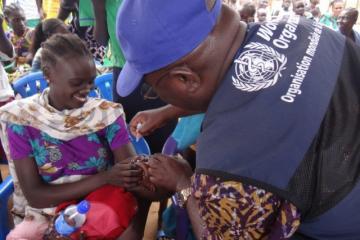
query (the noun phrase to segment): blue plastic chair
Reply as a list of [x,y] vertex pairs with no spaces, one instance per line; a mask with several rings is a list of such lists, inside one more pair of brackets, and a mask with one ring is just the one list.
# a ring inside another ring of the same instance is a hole
[[106,73],[97,77],[96,78],[94,83],[100,97],[109,101],[112,101],[113,99],[112,89],[113,73]]
[[0,235],[0,239],[5,239],[9,231],[8,212],[8,200],[11,195],[14,191],[13,180],[11,176],[8,176],[0,185]]
[[[8,176],[0,185],[0,240],[5,239],[10,230],[8,220],[7,222],[8,216],[8,207],[7,203],[9,198],[13,192],[14,191],[13,180],[11,176]],[[148,144],[144,138],[140,138],[137,142],[136,139],[132,136],[130,136],[130,139],[135,149],[137,154],[141,154],[150,155],[150,149]]]
[[42,72],[37,72],[35,73],[31,73],[24,76],[17,80],[13,83],[13,87],[15,91],[15,93],[19,93],[23,98],[31,96],[35,94],[40,93],[48,86],[48,84],[44,77]]

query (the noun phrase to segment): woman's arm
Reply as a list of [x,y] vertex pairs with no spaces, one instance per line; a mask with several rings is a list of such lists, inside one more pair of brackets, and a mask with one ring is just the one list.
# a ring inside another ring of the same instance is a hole
[[0,48],[0,52],[4,53],[5,54],[9,57],[12,58],[13,56],[13,48],[11,43],[8,38],[7,38],[2,25],[3,21],[3,15],[0,15]]

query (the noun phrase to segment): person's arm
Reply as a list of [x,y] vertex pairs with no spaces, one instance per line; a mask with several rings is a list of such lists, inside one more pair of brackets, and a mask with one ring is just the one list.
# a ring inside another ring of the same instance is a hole
[[60,3],[60,7],[59,9],[57,18],[63,21],[65,21],[69,16],[72,11],[76,11],[76,0],[62,0]]
[[40,15],[40,19],[42,20],[46,18],[46,13],[43,8],[43,1],[41,0],[36,0],[37,7],[39,15]]
[[3,15],[0,15],[0,52],[1,52],[5,54],[10,58],[14,57],[13,56],[13,48],[11,43],[9,39],[7,38],[2,25],[3,23]]
[[[193,173],[189,164],[184,159],[177,157],[172,157],[164,155],[159,154],[155,154],[150,162],[149,167],[150,179],[155,185],[160,186],[169,191],[175,192],[179,192],[183,189],[190,188],[191,184],[191,177]],[[197,200],[194,197],[190,196],[187,201],[185,206],[195,234],[197,239],[201,239],[203,232],[203,227],[204,225],[200,216],[199,211]]]
[[109,34],[107,29],[106,8],[105,3],[107,1],[101,0],[92,0],[95,18],[95,23],[94,36],[96,41],[100,44],[104,46],[107,46],[109,38]]
[[[145,136],[149,135],[157,129],[162,127],[172,120],[182,117],[190,115],[200,113],[192,111],[183,109],[169,104],[165,106],[159,108],[143,111],[138,113],[131,119],[130,126],[130,131],[134,136],[138,135]],[[138,123],[141,123],[141,128],[137,130]]]

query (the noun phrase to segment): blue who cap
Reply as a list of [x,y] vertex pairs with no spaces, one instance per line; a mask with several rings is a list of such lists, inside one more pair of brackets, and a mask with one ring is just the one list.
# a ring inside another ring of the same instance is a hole
[[221,7],[221,0],[216,0],[214,7],[210,10],[207,9],[206,0],[124,0],[117,14],[116,30],[116,34],[126,59],[126,62],[121,72],[117,81],[117,91],[119,95],[124,97],[129,95],[142,81],[143,75],[154,71],[164,67],[178,60],[188,54],[194,49],[206,38],[213,28],[217,20]]

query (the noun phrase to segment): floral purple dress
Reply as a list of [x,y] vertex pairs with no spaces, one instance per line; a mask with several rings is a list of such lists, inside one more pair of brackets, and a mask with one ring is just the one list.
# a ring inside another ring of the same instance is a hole
[[100,131],[77,137],[68,141],[64,141],[51,137],[46,133],[32,127],[13,124],[9,124],[7,128],[7,132],[9,140],[10,155],[14,161],[23,161],[30,157],[34,158],[39,169],[39,173],[45,181],[49,182],[64,176],[79,175],[93,175],[100,171],[105,170],[111,165],[113,160],[112,155],[112,151],[128,143],[129,143],[129,135],[123,118],[119,117],[115,122]]

